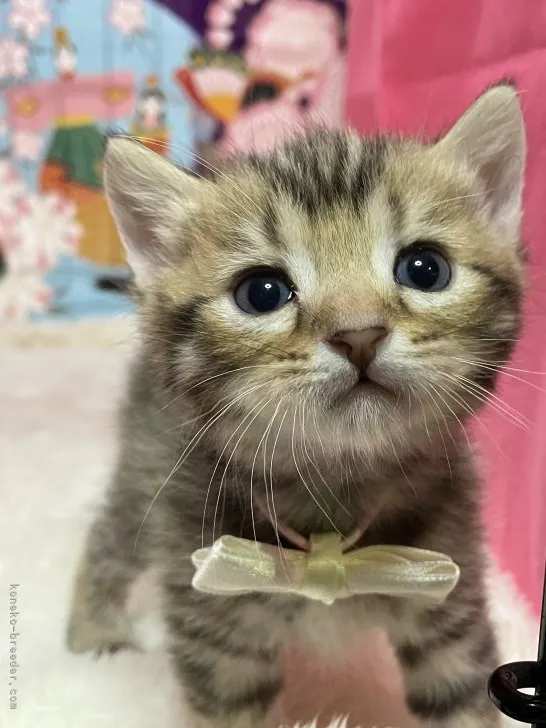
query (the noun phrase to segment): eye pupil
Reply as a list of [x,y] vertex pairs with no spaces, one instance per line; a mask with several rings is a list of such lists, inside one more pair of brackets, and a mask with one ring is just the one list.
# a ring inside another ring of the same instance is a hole
[[418,253],[408,263],[408,273],[412,281],[421,289],[426,290],[432,289],[438,280],[440,273],[440,269],[438,264],[434,257],[426,253]]
[[397,260],[394,273],[396,281],[401,285],[426,292],[435,292],[445,289],[451,280],[451,270],[447,260],[436,250],[424,247],[403,252]]
[[242,280],[235,292],[235,300],[239,308],[246,313],[254,315],[268,314],[281,308],[293,298],[293,290],[285,280],[282,273],[271,270],[251,274]]
[[276,281],[264,279],[257,279],[250,283],[248,290],[248,300],[252,307],[258,312],[266,312],[276,309],[281,298],[281,291],[280,287]]

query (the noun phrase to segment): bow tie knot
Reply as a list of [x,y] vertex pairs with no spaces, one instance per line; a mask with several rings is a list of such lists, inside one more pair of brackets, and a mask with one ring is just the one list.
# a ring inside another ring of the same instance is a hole
[[442,603],[456,585],[459,577],[459,568],[449,557],[443,554],[418,548],[390,546],[370,546],[343,553],[341,538],[335,533],[311,535],[309,552],[277,547],[227,535],[217,539],[211,547],[197,550],[191,557],[196,570],[192,582],[193,588],[206,593],[229,596],[253,592],[263,592],[301,596],[329,605],[338,599],[359,595],[370,594],[421,599]]

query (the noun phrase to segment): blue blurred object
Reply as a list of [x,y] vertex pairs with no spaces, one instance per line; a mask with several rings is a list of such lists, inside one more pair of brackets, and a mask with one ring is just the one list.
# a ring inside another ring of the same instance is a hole
[[97,284],[101,277],[116,278],[129,283],[130,275],[126,267],[103,267],[97,266],[81,258],[65,256],[58,263],[54,270],[46,276],[46,282],[50,284],[55,292],[55,297],[50,311],[39,314],[32,314],[30,319],[35,321],[48,320],[52,318],[69,320],[82,318],[111,316],[123,314],[129,314],[134,312],[134,305],[128,297],[115,290],[101,290]]

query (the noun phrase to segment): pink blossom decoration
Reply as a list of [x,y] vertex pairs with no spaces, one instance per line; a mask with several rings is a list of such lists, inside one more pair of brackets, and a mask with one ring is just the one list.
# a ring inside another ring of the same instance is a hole
[[43,280],[41,274],[35,273],[24,275],[15,275],[9,272],[0,281],[0,321],[12,323],[24,321],[32,313],[39,313],[47,310],[50,306],[53,299],[53,291]]
[[10,27],[21,32],[28,39],[33,40],[39,35],[43,28],[50,24],[51,20],[51,15],[47,7],[46,0],[12,0],[12,9],[9,15],[8,20]]
[[7,159],[0,159],[0,238],[4,237],[17,213],[16,212],[19,207],[20,201],[24,200],[28,194],[26,187],[18,176],[11,162]]
[[24,77],[27,73],[28,67],[28,58],[29,52],[26,46],[9,37],[0,37],[0,78],[6,79],[11,77],[19,79]]
[[76,208],[74,204],[59,194],[38,195],[28,190],[19,177],[10,159],[0,159],[0,248],[5,259],[7,271],[0,281],[0,322],[24,320],[31,314],[49,310],[54,292],[43,280],[44,273],[52,269],[61,254],[75,254],[82,234],[82,229],[76,219]]
[[146,26],[146,20],[145,9],[143,0],[112,0],[112,4],[109,19],[112,26],[125,36],[135,35],[144,30]]
[[[76,252],[82,233],[82,229],[76,218],[77,211],[74,204],[59,194],[38,195],[28,190],[17,174],[10,159],[0,159],[0,246],[6,262],[7,274],[0,282],[0,286],[8,276],[33,278],[41,276],[45,272],[52,269],[61,255],[70,255]],[[31,311],[37,300],[38,290],[35,287],[33,296],[22,296],[16,306],[18,313],[27,306]],[[42,298],[48,290],[42,288],[39,293]],[[0,321],[7,311],[2,312],[0,305]]]
[[57,194],[42,195],[29,195],[27,199],[28,205],[26,212],[13,222],[12,234],[19,240],[19,248],[12,252],[8,260],[8,269],[25,273],[35,270],[48,270],[53,268],[60,255],[74,253],[82,233],[82,228],[76,220],[76,209],[74,205]]
[[19,131],[14,133],[12,141],[14,156],[19,159],[34,162],[39,161],[43,146],[43,140],[41,136],[35,132],[23,131]]
[[76,218],[77,211],[74,204],[59,194],[38,195],[28,190],[20,178],[11,160],[6,158],[0,158],[0,247],[6,263],[6,273],[0,280],[0,322],[25,320],[31,314],[49,310],[53,297],[53,291],[43,280],[44,273],[52,269],[61,255],[70,255],[76,252],[83,231]]

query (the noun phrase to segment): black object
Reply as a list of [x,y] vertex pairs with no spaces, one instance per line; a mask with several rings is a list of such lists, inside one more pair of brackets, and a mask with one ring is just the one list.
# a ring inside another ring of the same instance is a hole
[[131,285],[131,279],[127,277],[113,276],[101,276],[96,281],[95,285],[100,290],[119,293],[126,295],[130,293]]
[[[545,572],[538,654],[537,662],[519,662],[507,664],[496,669],[492,674],[489,681],[489,695],[500,711],[511,718],[523,723],[531,723],[534,728],[546,725],[546,567]],[[526,695],[519,691],[526,688],[535,688],[535,695]]]
[[261,80],[253,82],[246,91],[241,104],[241,108],[246,108],[254,104],[262,102],[267,102],[275,100],[280,94],[280,90],[277,84],[272,81]]

